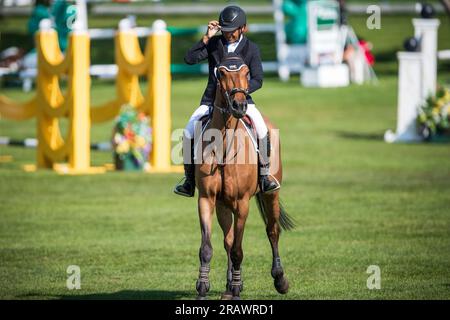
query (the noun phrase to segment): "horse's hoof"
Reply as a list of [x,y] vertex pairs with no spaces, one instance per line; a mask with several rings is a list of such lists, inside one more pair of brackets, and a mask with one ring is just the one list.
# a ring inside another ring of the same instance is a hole
[[210,283],[208,282],[203,282],[197,281],[196,285],[196,289],[198,293],[199,296],[206,296],[207,292],[209,292],[210,288]]
[[241,300],[240,296],[233,296],[231,300]]
[[196,299],[197,300],[207,300],[207,297],[206,296],[202,296],[198,295]]
[[231,292],[229,291],[227,291],[223,293],[221,297],[221,300],[232,300],[233,296]]
[[288,292],[289,288],[289,283],[287,279],[284,276],[280,278],[276,278],[274,281],[274,285],[278,293],[282,294],[286,294]]

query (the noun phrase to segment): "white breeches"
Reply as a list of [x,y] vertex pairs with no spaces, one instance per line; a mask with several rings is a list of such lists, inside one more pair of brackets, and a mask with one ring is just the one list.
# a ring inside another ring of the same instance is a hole
[[[267,134],[268,130],[263,118],[261,114],[256,107],[255,104],[248,104],[247,110],[247,114],[253,122],[256,128],[258,139],[263,139]],[[195,122],[200,120],[200,118],[209,113],[209,107],[206,105],[202,105],[196,109],[192,115],[185,129],[185,134],[189,139],[193,139],[194,135]]]

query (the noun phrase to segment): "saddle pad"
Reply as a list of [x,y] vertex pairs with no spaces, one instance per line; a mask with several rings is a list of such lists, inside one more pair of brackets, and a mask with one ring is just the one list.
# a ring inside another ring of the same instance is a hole
[[[252,120],[248,115],[246,115],[238,121],[242,122],[250,137],[253,145],[257,153],[259,152],[257,140],[257,135],[256,128],[253,121]],[[211,119],[212,112],[203,116],[199,119],[201,121],[202,125],[202,135]],[[198,141],[195,146],[195,149],[197,146]]]

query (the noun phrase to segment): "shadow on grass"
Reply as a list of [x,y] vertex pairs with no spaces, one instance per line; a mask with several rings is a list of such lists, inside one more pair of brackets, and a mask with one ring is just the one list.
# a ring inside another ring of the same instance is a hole
[[65,300],[176,300],[185,299],[192,300],[196,298],[195,291],[177,291],[155,290],[123,290],[120,291],[109,293],[77,294],[76,292],[70,295],[45,295],[38,293],[29,293],[24,295],[18,296],[18,298],[33,299],[49,298]]
[[123,290],[118,292],[108,293],[101,293],[82,295],[72,295],[60,296],[61,299],[66,300],[169,300],[190,299],[194,299],[195,297],[193,291],[176,291],[154,290],[145,290],[141,291],[133,290]]
[[[336,131],[335,134],[342,138],[356,140],[377,141],[384,142],[384,133],[363,133],[343,131]],[[448,136],[440,136],[435,138],[431,141],[420,141],[404,143],[410,146],[420,146],[424,145],[440,148],[443,144],[444,146],[450,143],[450,135]]]
[[348,139],[359,140],[365,140],[380,141],[384,141],[384,134],[382,133],[361,133],[355,132],[341,131],[337,131],[336,133],[339,137]]

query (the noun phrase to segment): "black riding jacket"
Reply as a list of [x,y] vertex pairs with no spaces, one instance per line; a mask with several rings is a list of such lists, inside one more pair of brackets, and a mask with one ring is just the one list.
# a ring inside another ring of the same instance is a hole
[[[184,58],[185,62],[190,65],[196,64],[207,58],[208,58],[209,68],[209,75],[208,82],[200,103],[205,105],[212,106],[215,99],[217,80],[214,74],[214,69],[219,63],[227,50],[226,48],[227,42],[223,36],[215,36],[210,39],[206,45],[201,40],[194,45],[187,53]],[[234,52],[240,55],[249,68],[250,72],[249,89],[249,93],[252,93],[262,87],[263,79],[263,71],[259,48],[258,48],[256,44],[249,40],[246,36],[242,35],[242,39]],[[254,104],[250,94],[247,99],[248,103]]]

